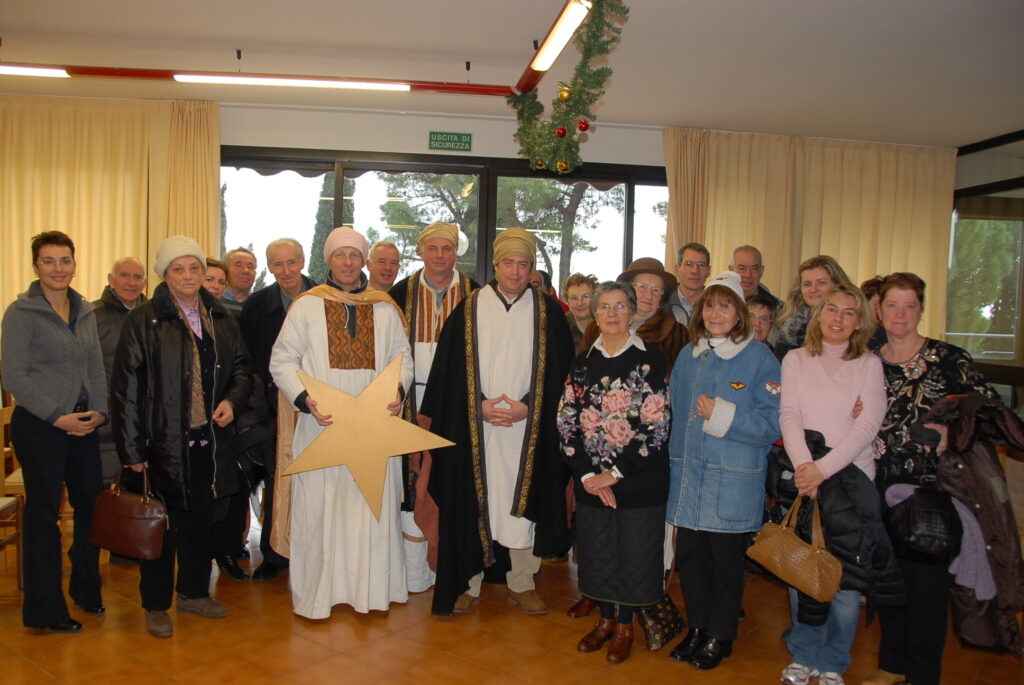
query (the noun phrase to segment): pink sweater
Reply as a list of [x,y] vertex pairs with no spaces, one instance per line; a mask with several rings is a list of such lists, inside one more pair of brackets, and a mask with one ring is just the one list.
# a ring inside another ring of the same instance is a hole
[[[831,450],[816,463],[827,479],[853,462],[873,480],[875,475],[875,463],[872,446],[886,412],[887,404],[882,365],[876,354],[866,353],[854,360],[841,360],[848,345],[838,347],[824,344],[822,356],[811,356],[805,347],[793,350],[785,356],[782,366],[782,391],[780,401],[780,425],[786,449],[795,467],[812,460],[802,431],[809,429],[822,433]],[[863,402],[863,410],[857,419],[852,419],[852,410],[858,398]]]

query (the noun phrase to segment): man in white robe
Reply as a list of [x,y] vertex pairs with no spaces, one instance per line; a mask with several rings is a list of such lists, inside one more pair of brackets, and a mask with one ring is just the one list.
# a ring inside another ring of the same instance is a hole
[[[413,366],[401,312],[384,292],[365,293],[366,278],[362,271],[369,247],[364,237],[348,227],[335,228],[326,241],[324,255],[330,269],[327,284],[309,290],[293,302],[273,350],[269,369],[284,398],[302,412],[294,429],[292,456],[298,456],[331,421],[318,411],[315,400],[309,397],[296,374],[300,370],[351,394],[359,394],[396,356],[403,355],[401,386],[408,389],[412,381]],[[388,459],[380,521],[374,516],[348,468],[343,465],[291,475],[284,485],[290,488],[290,578],[295,613],[317,620],[328,617],[334,604],[350,604],[356,611],[387,610],[391,602],[406,602],[407,592],[399,510],[402,488],[400,457]],[[401,409],[398,399],[387,407],[395,414]]]

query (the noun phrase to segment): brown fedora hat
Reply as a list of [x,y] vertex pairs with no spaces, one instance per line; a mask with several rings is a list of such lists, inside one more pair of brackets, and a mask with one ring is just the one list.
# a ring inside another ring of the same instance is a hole
[[661,277],[664,283],[665,291],[662,300],[663,301],[677,288],[678,282],[675,276],[670,272],[665,269],[663,263],[655,258],[645,257],[634,260],[628,267],[627,270],[620,274],[616,280],[630,284],[634,277],[640,274],[653,274]]

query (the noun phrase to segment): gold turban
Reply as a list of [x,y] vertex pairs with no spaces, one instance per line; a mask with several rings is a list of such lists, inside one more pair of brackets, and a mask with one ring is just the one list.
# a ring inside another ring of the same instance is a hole
[[459,243],[459,239],[458,228],[456,224],[437,221],[426,226],[422,230],[417,240],[417,253],[421,250],[424,242],[429,239],[434,238],[443,238],[449,240],[457,250]]
[[493,244],[493,264],[497,265],[501,261],[510,256],[518,256],[526,258],[532,265],[536,265],[536,240],[530,232],[520,227],[506,229],[498,234]]

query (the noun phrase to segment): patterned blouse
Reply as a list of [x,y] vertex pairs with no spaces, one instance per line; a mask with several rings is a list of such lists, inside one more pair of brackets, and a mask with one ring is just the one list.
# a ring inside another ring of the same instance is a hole
[[959,347],[927,337],[922,346],[914,356],[902,363],[891,363],[882,358],[888,403],[888,409],[878,436],[874,442],[875,453],[878,460],[876,480],[882,490],[895,483],[919,483],[921,477],[936,468],[934,453],[929,454],[923,445],[913,442],[910,436],[910,427],[926,415],[934,403],[950,394],[979,393],[998,399],[997,395],[974,366],[970,355]]

